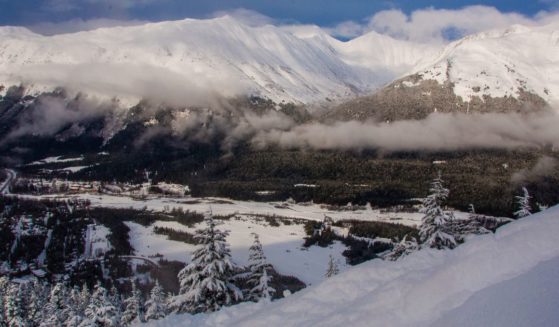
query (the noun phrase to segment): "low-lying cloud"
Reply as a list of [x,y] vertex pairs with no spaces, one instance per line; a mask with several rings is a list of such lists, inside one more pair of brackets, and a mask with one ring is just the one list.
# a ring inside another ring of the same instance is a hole
[[17,76],[24,85],[27,81],[31,81],[35,84],[53,87],[63,87],[72,92],[80,92],[86,89],[88,94],[112,97],[134,101],[145,98],[171,106],[216,106],[216,100],[225,97],[233,97],[247,93],[248,87],[237,79],[225,76],[217,76],[213,77],[194,71],[177,73],[168,69],[149,65],[98,63],[89,63],[85,64],[54,64],[36,65],[20,68],[13,76]]
[[531,115],[509,114],[447,114],[435,113],[423,120],[415,120],[397,121],[392,123],[362,122],[355,121],[326,124],[317,123],[301,125],[285,130],[272,130],[260,131],[251,141],[256,148],[263,148],[271,146],[290,149],[347,150],[382,149],[392,151],[424,150],[431,151],[479,148],[502,148],[559,146],[559,114],[535,114]]
[[548,156],[544,156],[540,158],[532,168],[523,169],[513,174],[511,178],[512,182],[518,184],[528,181],[536,181],[541,178],[547,176],[551,172],[555,170],[558,164],[557,160]]

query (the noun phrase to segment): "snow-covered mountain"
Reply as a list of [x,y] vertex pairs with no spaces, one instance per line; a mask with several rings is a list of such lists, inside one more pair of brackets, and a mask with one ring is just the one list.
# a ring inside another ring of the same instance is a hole
[[[466,37],[443,47],[398,40],[373,32],[346,42],[335,40],[318,26],[249,26],[229,16],[205,20],[190,19],[146,24],[138,26],[103,28],[91,31],[50,36],[37,35],[24,28],[0,27],[0,85],[27,84],[31,93],[61,86],[71,90],[134,102],[141,98],[153,98],[177,104],[197,104],[212,95],[218,94],[227,97],[246,94],[266,97],[278,102],[307,103],[342,100],[371,93],[397,79],[409,76],[388,87],[426,88],[423,82],[436,81],[438,86],[447,86],[451,95],[458,96],[464,103],[487,97],[521,99],[534,96],[543,103],[559,102],[559,23],[536,27],[513,26],[505,30],[492,31]],[[429,95],[429,86],[419,94]]]
[[270,25],[258,27],[247,26],[230,16],[206,20],[191,19],[147,24],[140,26],[104,28],[92,31],[45,37],[22,28],[0,27],[0,79],[4,84],[24,82],[31,84],[36,91],[55,86],[62,86],[80,91],[124,98],[149,96],[159,93],[163,99],[176,97],[182,102],[198,90],[209,91],[228,96],[246,93],[266,97],[276,101],[310,102],[345,98],[361,94],[389,82],[417,64],[418,59],[435,53],[432,48],[394,40],[386,36],[375,34],[344,43],[333,38],[317,27],[278,27]]
[[453,251],[421,250],[395,262],[376,260],[359,265],[289,297],[270,304],[243,304],[223,309],[216,313],[205,315],[175,315],[147,325],[154,326],[337,326],[349,324],[353,326],[555,326],[559,318],[555,305],[559,299],[557,276],[559,268],[559,249],[556,245],[556,236],[559,231],[559,207],[554,207],[546,211],[520,220],[498,229],[496,233],[474,237]]
[[514,25],[504,30],[496,30],[469,36],[448,45],[434,62],[417,71],[422,80],[435,80],[442,84],[447,81],[454,85],[454,93],[459,96],[465,101],[469,101],[473,98],[487,96],[495,98],[500,97],[508,97],[519,98],[522,92],[528,92],[539,96],[549,103],[559,101],[559,23],[553,23],[545,26],[531,27]]
[[435,57],[424,59],[409,71],[407,75],[389,84],[371,95],[354,99],[335,108],[326,114],[327,119],[340,120],[365,119],[374,118],[382,121],[404,119],[421,119],[433,112],[460,112],[464,113],[477,112],[528,112],[559,104],[559,22],[547,25],[530,27],[515,25],[503,30],[495,30],[465,37],[448,45]]

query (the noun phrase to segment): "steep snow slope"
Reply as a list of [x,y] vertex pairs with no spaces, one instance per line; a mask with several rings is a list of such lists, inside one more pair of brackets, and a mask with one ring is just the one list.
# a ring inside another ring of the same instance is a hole
[[[556,245],[556,237],[559,232],[559,205],[542,213],[531,216],[502,227],[496,234],[475,237],[453,251],[422,250],[393,263],[376,260],[360,265],[290,297],[268,305],[244,304],[228,308],[212,315],[176,315],[150,325],[155,326],[336,326],[344,325],[361,326],[428,326],[471,325],[465,316],[474,315],[471,319],[475,326],[519,326],[529,318],[538,318],[532,322],[559,324],[559,312],[549,309],[549,303],[554,303],[559,296],[559,289],[555,288],[559,261],[559,249]],[[492,300],[491,307],[494,311],[519,317],[516,321],[510,317],[493,314],[483,315],[482,306],[487,298]],[[527,293],[535,302],[526,303],[523,298],[530,285],[536,285],[540,291],[537,298],[532,290]],[[518,312],[511,313],[507,305],[514,307]],[[551,286],[544,291],[541,286],[546,284]],[[476,298],[482,302],[472,303]]]
[[[372,31],[364,35],[346,42],[341,42],[337,41],[335,45],[343,60],[349,64],[366,68],[376,72],[386,71],[388,76],[397,77],[401,76],[421,66],[426,65],[439,55],[442,50],[437,46],[426,44],[422,44],[398,40]],[[397,76],[393,75],[395,71]]]
[[454,83],[454,93],[467,101],[476,96],[481,98],[485,95],[492,97],[511,97],[518,98],[522,91],[533,93],[541,97],[549,103],[557,103],[559,99],[559,22],[544,26],[530,27],[515,25],[503,30],[490,31],[466,37],[450,44],[435,61],[416,71],[425,80],[435,80],[442,84],[446,81]]
[[385,48],[387,58],[377,55],[370,59],[382,61],[363,65],[365,59],[351,58],[356,48],[360,58],[373,51],[373,45],[364,51],[364,43],[392,39],[378,35],[374,40],[363,39],[358,42],[342,43],[332,38],[319,28],[303,27],[282,28],[273,26],[249,27],[228,16],[207,20],[188,20],[153,23],[140,26],[104,28],[92,31],[46,37],[34,34],[22,28],[0,27],[0,82],[28,81],[35,84],[36,91],[58,85],[103,95],[139,97],[161,94],[164,99],[177,97],[177,102],[183,102],[193,96],[194,91],[214,91],[226,96],[247,93],[265,96],[277,101],[308,102],[344,98],[368,91],[397,77],[404,67],[415,63],[415,58],[404,57],[394,60],[391,54],[408,53],[415,45],[403,42],[389,41],[376,45]]

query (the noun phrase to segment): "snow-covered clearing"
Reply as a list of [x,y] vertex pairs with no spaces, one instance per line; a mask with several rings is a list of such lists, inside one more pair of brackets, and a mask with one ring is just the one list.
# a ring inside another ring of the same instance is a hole
[[395,262],[375,260],[362,264],[284,299],[268,304],[243,304],[227,308],[210,315],[173,315],[162,321],[150,323],[150,326],[337,326],[345,325],[364,326],[557,326],[559,322],[559,312],[554,308],[559,298],[557,275],[559,268],[559,248],[556,241],[559,230],[559,205],[543,212],[509,224],[499,229],[496,233],[473,237],[455,250],[440,251],[434,250],[422,250]]
[[36,161],[27,164],[27,166],[38,165],[42,165],[52,163],[61,163],[68,162],[81,161],[85,158],[83,156],[71,158],[61,159],[59,159],[63,156],[52,156],[54,157],[49,157]]
[[[215,215],[273,215],[290,218],[314,220],[323,220],[325,216],[331,217],[334,221],[352,219],[366,221],[379,221],[404,224],[404,225],[415,226],[421,221],[422,213],[394,212],[385,212],[380,210],[370,209],[346,210],[331,210],[325,206],[317,204],[270,202],[241,201],[219,198],[194,198],[190,197],[180,198],[154,197],[140,200],[125,196],[118,196],[103,194],[92,194],[86,193],[74,195],[45,195],[39,196],[23,195],[28,198],[56,198],[61,199],[76,198],[90,201],[92,206],[99,207],[147,209],[157,211],[163,211],[167,209],[177,208],[202,213],[207,212],[210,208]],[[467,216],[468,213],[454,212],[458,218]]]
[[[323,280],[327,267],[329,255],[331,255],[336,259],[341,270],[346,269],[345,259],[341,254],[346,248],[343,244],[336,242],[330,247],[324,248],[313,246],[307,249],[302,246],[306,235],[301,224],[282,225],[278,227],[271,226],[263,220],[249,217],[243,217],[238,219],[232,218],[223,222],[223,224],[217,227],[221,230],[229,230],[230,234],[227,240],[231,247],[232,256],[235,263],[242,265],[248,265],[248,250],[254,241],[250,233],[257,233],[263,246],[264,252],[270,262],[280,274],[295,276],[307,284],[314,284]],[[153,225],[146,227],[130,222],[125,223],[131,230],[129,234],[131,243],[137,255],[148,257],[160,254],[165,258],[189,263],[191,253],[194,249],[193,245],[181,242],[168,240],[167,236],[155,234],[153,230],[154,226],[170,228],[179,231],[184,231],[193,234],[196,229],[202,227],[203,223],[190,228],[176,222],[164,221],[157,221]]]
[[157,255],[163,255],[164,259],[185,262],[190,260],[190,254],[194,249],[193,245],[177,241],[168,240],[166,235],[155,234],[153,230],[154,225],[147,227],[131,222],[124,222],[130,229],[129,235],[131,244],[135,251],[135,255],[146,257],[153,257]]

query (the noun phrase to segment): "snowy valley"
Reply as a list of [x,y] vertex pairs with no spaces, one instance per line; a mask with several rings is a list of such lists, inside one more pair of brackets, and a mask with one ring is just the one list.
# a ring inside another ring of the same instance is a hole
[[[556,244],[559,227],[559,14],[549,1],[534,2],[529,6],[549,8],[527,15],[480,5],[457,8],[447,3],[410,11],[395,2],[370,17],[345,15],[369,1],[336,4],[335,21],[296,20],[275,7],[273,17],[212,2],[144,1],[41,1],[42,7],[26,11],[27,23],[19,23],[16,12],[28,2],[1,5],[0,13],[0,327],[255,326],[441,326],[550,327],[559,325],[559,248]],[[224,11],[184,15],[185,6],[204,4]],[[332,9],[326,1],[311,12],[319,16]],[[172,4],[172,16],[151,8]],[[77,12],[86,7],[92,10],[85,19]]]

